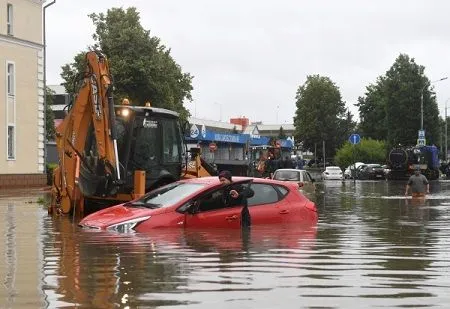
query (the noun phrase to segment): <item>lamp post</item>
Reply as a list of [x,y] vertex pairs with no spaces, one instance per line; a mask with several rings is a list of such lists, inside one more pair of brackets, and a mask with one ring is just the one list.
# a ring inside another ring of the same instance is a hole
[[281,106],[277,105],[276,109],[277,107],[276,112],[276,124],[278,124],[278,117],[279,107]]
[[447,162],[447,156],[448,150],[447,139],[447,103],[450,99],[449,97],[445,102],[445,132],[444,136],[445,140],[445,155],[444,153],[445,162]]
[[222,121],[222,104],[220,103],[214,102],[214,105],[219,105],[219,109],[220,115],[219,113],[220,118],[219,116],[219,121]]
[[[426,85],[421,88],[421,124],[420,129],[423,130],[423,94],[425,87],[426,89],[428,85]],[[448,79],[448,77],[443,77],[443,78],[433,81],[430,82],[430,85],[434,83]]]

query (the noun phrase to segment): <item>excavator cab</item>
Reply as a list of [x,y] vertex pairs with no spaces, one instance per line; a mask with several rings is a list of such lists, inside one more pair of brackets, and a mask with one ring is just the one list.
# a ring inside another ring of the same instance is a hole
[[122,189],[126,194],[133,190],[134,174],[135,170],[140,170],[145,171],[145,190],[146,192],[152,189],[179,179],[181,174],[181,170],[184,154],[184,146],[178,114],[169,110],[144,106],[116,106],[115,126],[117,133],[117,139],[120,169],[125,183]]

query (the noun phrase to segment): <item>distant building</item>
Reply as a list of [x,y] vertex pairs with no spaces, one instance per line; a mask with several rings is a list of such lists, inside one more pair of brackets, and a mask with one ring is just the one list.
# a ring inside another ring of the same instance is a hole
[[[233,170],[235,175],[240,174],[238,166],[248,166],[248,151],[250,146],[255,145],[265,145],[269,143],[271,137],[277,139],[281,127],[288,138],[282,142],[282,146],[288,149],[292,149],[294,145],[293,138],[294,126],[291,124],[265,125],[261,123],[257,125],[254,124],[250,125],[250,121],[247,117],[232,118],[227,122],[191,117],[187,120],[191,126],[190,132],[186,132],[186,140],[188,148],[197,147],[201,148],[202,157],[206,160],[217,165],[220,168]],[[55,113],[55,125],[59,124],[65,116],[65,109],[69,101],[69,97],[65,91],[64,87],[59,85],[51,85],[47,86],[56,93],[52,108]],[[48,161],[57,161],[55,146],[49,143],[48,148]]]
[[0,153],[0,188],[4,187],[42,185],[46,183],[44,155],[44,100],[42,22],[42,1],[34,0],[0,0],[0,94],[2,98],[0,124],[0,145],[2,145]]

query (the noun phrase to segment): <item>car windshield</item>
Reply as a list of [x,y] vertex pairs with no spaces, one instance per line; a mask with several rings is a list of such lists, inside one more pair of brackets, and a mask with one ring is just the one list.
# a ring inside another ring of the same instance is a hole
[[299,172],[295,171],[277,171],[276,173],[275,171],[274,179],[277,180],[282,180],[299,181]]
[[198,191],[207,185],[206,184],[192,183],[176,182],[150,192],[142,198],[132,203],[132,205],[147,206],[153,208],[159,208],[171,206],[176,204],[184,199],[190,195]]
[[340,173],[341,169],[338,167],[327,167],[326,170],[329,171],[335,172],[339,171]]

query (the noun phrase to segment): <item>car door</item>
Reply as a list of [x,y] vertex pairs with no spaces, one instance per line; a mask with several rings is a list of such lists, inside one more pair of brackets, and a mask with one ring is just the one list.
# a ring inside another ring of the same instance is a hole
[[236,204],[230,203],[230,198],[225,198],[225,195],[229,194],[230,189],[240,185],[245,186],[250,184],[252,182],[247,180],[248,181],[234,182],[233,184],[223,187],[216,188],[195,199],[191,202],[192,204],[185,213],[185,228],[240,228],[241,224],[241,215],[245,200]]
[[259,224],[267,224],[280,223],[288,221],[291,211],[290,206],[284,198],[288,191],[285,187],[266,183],[254,183],[250,186],[254,193],[253,197],[248,199],[248,204],[252,225]]

